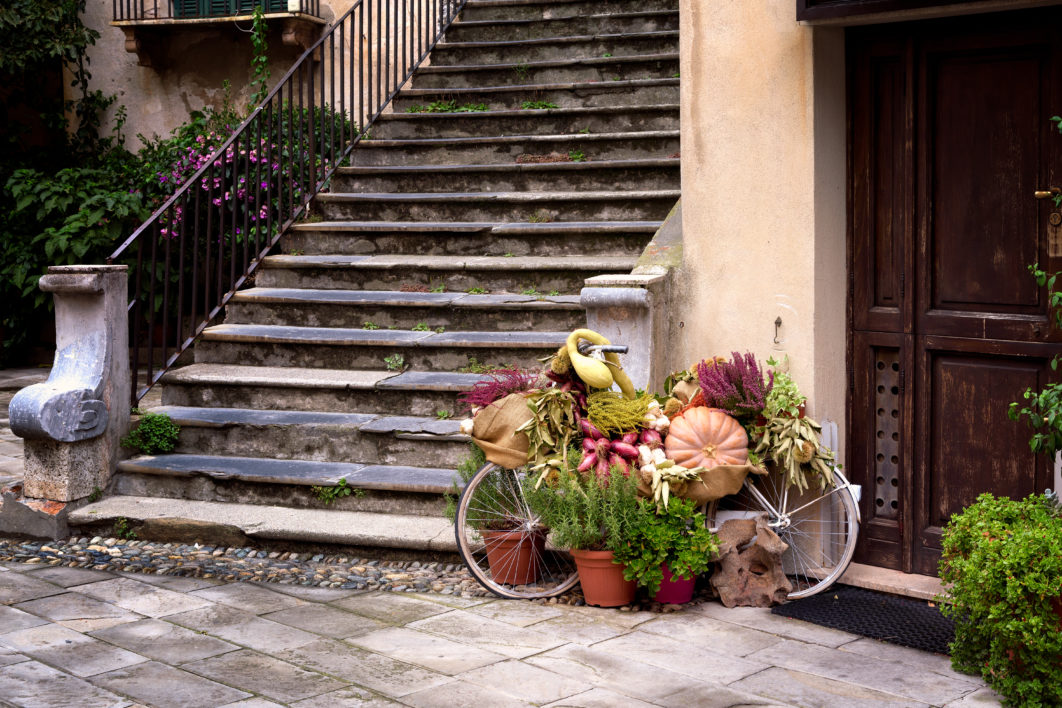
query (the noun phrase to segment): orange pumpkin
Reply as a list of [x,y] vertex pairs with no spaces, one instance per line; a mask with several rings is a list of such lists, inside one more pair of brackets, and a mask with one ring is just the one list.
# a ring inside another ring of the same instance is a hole
[[687,468],[699,467],[710,468],[720,465],[743,465],[748,463],[748,436],[737,420],[720,410],[701,406],[688,409],[672,419],[665,443],[667,458]]

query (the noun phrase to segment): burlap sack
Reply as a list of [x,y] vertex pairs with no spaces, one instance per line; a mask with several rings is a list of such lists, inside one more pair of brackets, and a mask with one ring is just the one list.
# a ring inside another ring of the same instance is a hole
[[681,497],[693,500],[700,505],[737,493],[741,489],[746,476],[750,474],[766,475],[766,470],[750,464],[744,465],[721,465],[708,469],[701,473],[699,481],[693,481],[688,484]]
[[516,429],[533,418],[524,395],[515,392],[482,409],[474,418],[472,439],[484,452],[487,460],[506,468],[512,469],[525,465],[528,459],[529,439],[524,432],[517,433]]

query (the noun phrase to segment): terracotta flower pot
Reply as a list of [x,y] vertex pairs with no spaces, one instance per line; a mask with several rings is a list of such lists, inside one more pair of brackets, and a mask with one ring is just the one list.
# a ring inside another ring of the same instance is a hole
[[480,533],[485,541],[487,557],[493,580],[499,584],[520,585],[535,582],[538,578],[540,567],[539,560],[542,556],[544,550],[546,535],[545,531],[537,531],[531,534],[521,531],[495,531],[485,530]]
[[663,577],[659,590],[653,598],[657,602],[671,604],[683,604],[692,600],[696,582],[696,575],[687,579],[672,575],[668,566],[665,563],[662,567]]
[[573,549],[571,552],[577,567],[585,601],[589,605],[604,607],[612,607],[630,604],[634,600],[637,586],[635,582],[625,580],[623,576],[624,565],[613,563],[613,551],[586,551]]

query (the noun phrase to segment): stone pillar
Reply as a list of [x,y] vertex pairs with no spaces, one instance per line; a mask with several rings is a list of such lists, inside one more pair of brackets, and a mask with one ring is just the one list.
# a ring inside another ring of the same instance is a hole
[[119,441],[129,426],[131,380],[128,355],[127,266],[52,266],[39,282],[42,291],[54,293],[57,350],[49,380],[18,391],[9,405],[11,430],[25,440],[25,466],[24,497],[67,503],[89,496],[97,488],[104,489],[112,474],[118,459]]

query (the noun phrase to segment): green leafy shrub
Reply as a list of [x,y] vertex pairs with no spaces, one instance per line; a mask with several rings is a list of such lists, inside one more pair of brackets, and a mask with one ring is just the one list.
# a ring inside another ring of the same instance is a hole
[[[1029,444],[1033,452],[1053,456],[1057,451],[1062,450],[1062,381],[1048,384],[1039,393],[1030,388],[1023,393],[1024,406],[1017,402],[1011,403],[1007,413],[1012,420],[1024,420],[1033,431]],[[1048,292],[1048,306],[1053,313],[1054,325],[1062,330],[1062,291],[1054,289],[1061,272],[1050,274],[1041,269],[1037,263],[1028,267],[1038,285],[1043,288],[1046,284]],[[1057,370],[1062,355],[1056,355],[1050,362],[1051,370]]]
[[166,414],[145,413],[141,416],[137,426],[119,442],[124,447],[136,449],[145,454],[152,455],[171,452],[175,448],[180,430],[179,426]]
[[638,503],[645,508],[638,516],[630,531],[628,544],[615,549],[615,562],[625,564],[624,576],[628,580],[634,580],[654,595],[659,589],[664,576],[662,568],[665,563],[674,576],[685,578],[702,574],[708,570],[718,550],[718,539],[706,528],[704,513],[695,513],[695,501],[672,497],[667,507],[657,511],[650,501],[643,499]]
[[943,556],[940,565],[940,577],[949,589],[940,609],[955,622],[955,641],[951,646],[952,664],[957,670],[980,675],[1013,706],[1062,706],[1062,626],[1052,605],[1062,599],[1062,511],[1045,496],[1031,496],[1019,502],[985,493],[973,505],[951,518],[942,538]]

